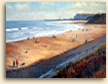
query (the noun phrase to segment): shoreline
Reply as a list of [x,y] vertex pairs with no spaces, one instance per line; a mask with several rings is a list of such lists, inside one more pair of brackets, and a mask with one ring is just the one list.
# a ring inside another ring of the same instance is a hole
[[[20,41],[27,40],[27,38],[33,39],[31,38],[35,37],[34,38],[47,37],[52,37],[54,35],[59,35],[69,31],[75,30],[79,30],[77,29],[73,29],[69,30],[65,30],[64,32],[62,32],[55,34],[51,35],[39,36],[30,36],[29,38],[29,36],[25,38],[21,38],[13,40],[6,40],[6,43],[13,42],[14,42]],[[63,23],[61,22],[59,23],[49,23],[52,24],[65,24],[63,21]],[[75,24],[74,22],[72,23],[67,22],[66,24],[72,24],[79,25],[81,24]],[[78,21],[75,20],[75,22],[76,22],[80,23],[79,19]],[[80,28],[83,29],[85,28]],[[83,22],[85,22],[84,20]],[[81,19],[81,21],[82,21],[82,20]]]
[[[60,23],[62,22],[58,23],[50,23],[53,24],[73,24],[86,26],[89,25],[101,25],[99,24],[87,24],[85,23],[89,20],[69,20],[71,21],[75,21],[73,22],[65,22],[67,23],[64,22]],[[27,40],[27,38],[20,38],[22,39],[9,40],[6,41],[6,43],[15,42],[20,41]],[[34,35],[34,38],[47,37],[52,37],[54,35],[50,35],[46,36],[37,36],[35,37]],[[55,34],[55,36],[57,36],[66,32],[69,32],[67,31],[64,32],[59,34]],[[76,30],[80,30],[78,29],[73,29],[73,31]],[[28,37],[31,39],[33,39],[33,37]],[[84,29],[86,28],[82,28],[80,29]],[[105,24],[100,24],[103,25]],[[72,31],[71,29],[70,31]]]
[[[86,28],[85,27],[83,32],[82,29],[78,30],[76,30],[68,31],[64,33],[59,35],[54,35],[58,38],[52,38],[51,36],[41,37],[37,37],[33,39],[17,41],[13,42],[9,42],[7,43],[6,41],[6,67],[7,71],[9,69],[16,69],[26,67],[30,65],[39,61],[40,60],[46,60],[61,54],[69,50],[77,47],[83,44],[84,44],[86,39],[88,40],[88,42],[96,39],[100,37],[106,33],[106,25],[104,24],[105,25],[99,24],[93,24],[95,25],[89,24],[81,24],[84,25],[88,28]],[[25,63],[25,65],[24,66],[20,66],[16,68],[11,68],[8,66],[12,66],[12,61],[18,59],[19,63]],[[29,50],[28,53],[25,53],[26,48],[27,49]],[[39,42],[40,43],[35,43],[35,40],[38,40]],[[88,29],[90,30],[86,31],[85,30],[85,29],[89,28]],[[72,39],[76,40],[74,41],[76,42],[72,42]],[[76,35],[77,33],[78,37],[76,39]],[[98,31],[97,33],[93,33],[97,31]],[[94,27],[96,29],[93,29]],[[47,47],[44,46],[47,45]],[[92,35],[87,35],[90,34]],[[92,26],[93,28],[91,28]]]

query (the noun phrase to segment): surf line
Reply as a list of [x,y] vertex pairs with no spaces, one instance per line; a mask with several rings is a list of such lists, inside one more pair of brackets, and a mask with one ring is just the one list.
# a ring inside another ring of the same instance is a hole
[[14,28],[6,29],[6,31],[15,31],[28,29],[32,29],[33,28],[23,27],[21,28]]

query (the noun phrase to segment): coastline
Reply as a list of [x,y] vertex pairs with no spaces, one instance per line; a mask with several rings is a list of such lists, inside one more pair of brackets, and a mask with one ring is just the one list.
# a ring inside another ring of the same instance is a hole
[[[84,21],[80,20],[76,21],[75,19],[75,21],[71,20],[72,21],[68,21],[62,22],[64,21],[59,22],[59,21],[55,23],[53,22],[54,23],[50,22],[47,23],[46,21],[46,24],[51,24],[52,25],[59,24],[57,25],[62,24],[70,24],[68,25],[73,24],[70,28],[70,26],[65,28],[66,29],[62,31],[58,31],[58,29],[57,28],[52,30],[50,32],[44,31],[44,32],[42,31],[37,32],[39,33],[35,32],[35,35],[33,32],[29,31],[30,32],[34,34],[30,35],[25,35],[27,36],[23,35],[21,37],[20,34],[21,33],[16,33],[16,35],[19,35],[19,37],[17,38],[13,38],[13,40],[11,36],[15,37],[14,36],[15,32],[18,32],[16,31],[21,32],[22,32],[22,29],[24,34],[24,30],[27,31],[29,29],[34,29],[37,30],[37,28],[35,29],[33,26],[32,28],[26,27],[16,28],[12,28],[6,29],[7,37],[6,35],[7,39],[6,37],[6,43],[19,41],[26,40],[28,38],[32,39],[33,38],[45,37],[49,37],[55,35],[59,35],[68,31],[73,30],[78,30],[78,28],[82,28],[80,29],[84,28],[84,26],[80,26],[80,24],[82,21],[83,23],[88,21],[86,20],[82,20]],[[9,40],[8,34],[9,32],[9,36],[12,32],[12,35],[11,35]],[[76,22],[79,24],[74,23]],[[42,29],[41,26],[40,29]],[[50,30],[52,27],[50,28],[49,26]],[[8,29],[9,31],[10,32],[7,31]],[[44,26],[43,29],[44,30]],[[52,31],[54,30],[54,32]],[[23,37],[24,36],[26,37]]]
[[[7,70],[12,69],[16,69],[24,67],[26,67],[41,60],[45,60],[49,59],[53,57],[55,57],[64,53],[65,52],[77,47],[85,43],[85,40],[89,41],[88,42],[96,39],[101,37],[102,36],[106,33],[106,24],[80,24],[86,26],[86,27],[83,32],[82,30],[84,29],[76,30],[68,31],[62,34],[58,35],[56,35],[56,38],[52,38],[51,36],[45,37],[38,37],[33,39],[17,41],[15,42],[6,42],[6,68]],[[20,64],[25,63],[25,65],[21,66],[20,66],[16,68],[8,67],[13,65],[13,60],[17,60],[16,59],[18,60]],[[35,40],[38,40],[39,42],[40,43],[35,43]],[[25,53],[26,49],[28,49],[28,53]],[[76,41],[72,42],[72,40],[73,39]],[[88,29],[88,31],[85,30]],[[47,47],[44,46],[47,45]],[[76,36],[77,34],[77,38]]]

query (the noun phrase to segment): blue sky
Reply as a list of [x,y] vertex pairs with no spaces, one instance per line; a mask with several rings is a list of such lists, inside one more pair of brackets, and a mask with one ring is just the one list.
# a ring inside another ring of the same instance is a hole
[[17,20],[35,20],[50,19],[56,19],[60,17],[63,18],[72,18],[76,15],[74,14],[81,13],[91,13],[89,14],[94,13],[94,14],[97,13],[106,13],[106,3],[104,2],[7,2],[6,5],[6,21],[12,20],[10,21]]

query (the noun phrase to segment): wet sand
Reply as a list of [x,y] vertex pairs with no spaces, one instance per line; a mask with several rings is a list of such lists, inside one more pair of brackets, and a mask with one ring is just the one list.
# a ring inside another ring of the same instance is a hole
[[[46,60],[51,58],[54,57],[55,57],[64,53],[65,52],[77,47],[85,43],[85,40],[89,41],[94,40],[101,37],[102,36],[106,33],[106,25],[104,24],[87,24],[81,23],[79,24],[85,26],[85,28],[82,32],[82,29],[69,31],[64,33],[60,35],[57,35],[56,38],[48,37],[42,37],[26,40],[19,41],[15,42],[12,42],[6,43],[6,68],[7,70],[12,69],[17,69],[19,68],[26,67],[42,60]],[[16,68],[11,67],[13,66],[13,60],[18,60],[19,64],[20,65]],[[39,42],[40,43],[35,43],[35,40],[38,40]],[[22,63],[26,63],[22,66],[21,65]],[[28,51],[28,53],[26,53],[26,48]],[[72,42],[72,39],[74,39],[74,42]],[[85,30],[88,29],[88,31]],[[78,23],[77,21],[77,23],[76,26]],[[77,38],[76,36],[77,34]]]

